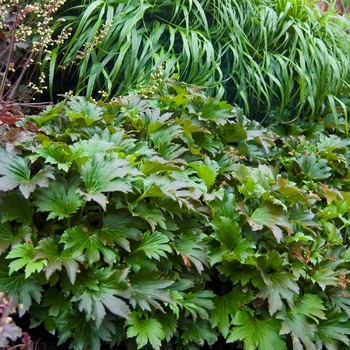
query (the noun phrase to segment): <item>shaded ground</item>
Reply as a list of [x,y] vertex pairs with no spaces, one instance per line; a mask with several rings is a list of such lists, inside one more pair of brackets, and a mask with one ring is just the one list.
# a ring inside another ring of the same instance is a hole
[[[31,338],[33,341],[35,350],[69,350],[69,343],[64,344],[60,346],[57,346],[57,338],[53,335],[47,332],[44,327],[40,327],[33,329],[28,329],[29,324],[28,320],[24,317],[19,319],[15,318],[17,325],[30,334]],[[226,344],[225,339],[219,336],[219,340],[214,344],[210,346],[206,345],[201,348],[201,350],[238,350],[237,346],[232,344]],[[122,345],[114,348],[113,350],[126,350],[126,346]],[[104,347],[102,345],[101,350],[107,350],[111,349],[108,346]]]

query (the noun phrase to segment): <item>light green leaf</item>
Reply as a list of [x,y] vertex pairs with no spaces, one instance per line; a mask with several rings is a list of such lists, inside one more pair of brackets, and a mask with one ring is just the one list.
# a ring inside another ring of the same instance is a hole
[[33,260],[35,254],[35,250],[32,245],[27,243],[23,243],[23,244],[15,246],[9,253],[5,259],[15,259],[9,265],[9,275],[25,266],[25,278],[27,278],[36,271],[40,272],[46,264],[46,260],[34,261]]
[[68,172],[73,160],[76,158],[69,146],[65,143],[55,143],[51,141],[43,141],[41,147],[35,150],[35,154],[36,154],[44,158],[45,163],[56,164],[58,169]]
[[17,187],[18,186],[24,197],[28,198],[30,194],[36,189],[36,186],[47,187],[49,182],[49,178],[54,179],[53,172],[52,173],[53,168],[45,165],[41,170],[31,177],[30,163],[29,159],[24,159],[18,156],[11,155],[1,148],[0,151],[0,191],[8,191]]
[[116,148],[116,144],[112,142],[104,140],[99,139],[95,137],[87,140],[79,140],[69,147],[73,155],[73,158],[85,157],[91,159],[95,155],[104,153],[109,150],[112,150]]
[[66,189],[64,185],[59,183],[51,183],[50,188],[40,189],[36,192],[36,198],[33,202],[34,205],[38,207],[37,211],[46,212],[50,212],[47,219],[53,219],[57,217],[61,219],[70,217],[72,214],[76,213],[78,209],[82,206],[83,202],[82,196],[76,192],[77,186],[73,186]]
[[212,160],[208,157],[206,157],[203,162],[189,163],[188,166],[189,166],[196,170],[197,175],[202,179],[203,179],[208,189],[210,189],[214,184],[216,180],[216,178],[219,172],[220,168],[217,162],[213,160]]
[[239,340],[243,340],[245,350],[266,350],[277,349],[281,350],[286,349],[286,344],[279,335],[280,329],[280,322],[274,318],[260,319],[256,318],[246,311],[238,311],[235,316],[232,322],[235,326],[228,337],[226,342],[234,342]]
[[128,326],[127,333],[128,338],[136,337],[137,349],[141,348],[149,343],[150,343],[154,350],[161,350],[161,341],[165,338],[165,334],[163,330],[162,326],[159,321],[153,318],[144,318],[136,312],[131,312],[131,320],[127,320],[126,325]]
[[47,260],[47,264],[45,268],[45,273],[47,280],[57,270],[61,270],[62,266],[66,268],[68,276],[72,284],[74,284],[76,277],[76,275],[79,270],[79,266],[77,262],[78,260],[80,263],[80,258],[73,255],[72,251],[67,249],[62,251],[60,254],[58,251],[58,245],[54,242],[52,238],[47,237],[42,239],[39,243],[36,249],[35,259],[43,259]]
[[280,206],[273,204],[269,202],[264,202],[261,206],[254,211],[251,216],[247,218],[248,221],[253,231],[262,230],[263,226],[267,227],[271,230],[275,237],[278,243],[281,241],[283,233],[279,226],[283,227],[287,232],[289,236],[292,233],[293,229],[288,219],[286,212]]

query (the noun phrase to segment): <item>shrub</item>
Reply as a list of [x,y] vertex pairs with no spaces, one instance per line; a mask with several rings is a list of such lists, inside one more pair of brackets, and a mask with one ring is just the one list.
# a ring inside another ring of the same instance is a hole
[[[0,289],[22,304],[31,317],[32,327],[42,322],[48,330],[57,333],[61,344],[69,339],[71,348],[98,350],[102,342],[111,346],[125,342],[129,348],[196,349],[206,343],[213,344],[219,335],[247,349],[297,348],[332,349],[349,344],[350,323],[348,226],[349,222],[349,142],[331,130],[341,133],[344,125],[316,124],[306,139],[302,123],[288,127],[274,126],[274,131],[246,119],[240,110],[223,101],[217,101],[207,97],[197,88],[170,81],[159,86],[159,81],[142,94],[118,98],[109,103],[97,102],[80,97],[71,97],[38,116],[27,117],[15,126],[1,126],[3,135],[0,161]],[[11,142],[3,142],[11,134]]]

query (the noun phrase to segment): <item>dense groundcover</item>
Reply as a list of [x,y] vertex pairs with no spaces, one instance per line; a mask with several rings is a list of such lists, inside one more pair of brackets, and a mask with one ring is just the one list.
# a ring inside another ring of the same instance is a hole
[[[64,2],[45,0],[30,3],[0,2],[0,349],[125,349],[129,350],[270,349],[350,349],[349,220],[350,193],[348,119],[350,46],[348,20],[333,13],[323,13],[300,0],[182,1],[169,2],[104,0]],[[54,103],[37,104],[33,109],[32,93],[44,91],[45,72]],[[74,91],[64,94],[62,88],[70,86]]]
[[[350,304],[348,282],[350,252],[348,248],[349,204],[349,143],[341,120],[336,124],[320,122],[304,129],[302,124],[264,128],[258,123],[247,120],[238,108],[207,97],[195,88],[170,80],[165,83],[154,82],[152,93],[118,98],[109,103],[89,101],[82,97],[71,97],[37,116],[25,117],[14,126],[2,126],[4,144],[0,151],[1,198],[0,251],[0,289],[21,303],[20,313],[28,312],[32,327],[40,324],[58,336],[59,343],[78,349],[118,346],[130,349],[197,349],[220,339],[239,348],[252,349],[322,348],[333,349],[348,348]],[[15,326],[10,322],[5,328],[10,335]]]

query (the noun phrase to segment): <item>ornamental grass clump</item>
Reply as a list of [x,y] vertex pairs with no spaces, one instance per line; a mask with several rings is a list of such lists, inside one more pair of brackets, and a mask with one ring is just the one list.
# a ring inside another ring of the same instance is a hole
[[179,74],[180,80],[200,86],[209,93],[240,105],[251,118],[261,120],[267,117],[287,122],[300,116],[311,121],[320,116],[331,114],[336,118],[342,113],[347,118],[346,100],[348,95],[349,47],[349,23],[347,19],[334,13],[324,13],[304,0],[272,0],[176,1],[115,1],[94,0],[81,3],[69,8],[62,8],[58,15],[67,21],[57,24],[57,33],[65,33],[68,28],[73,28],[74,35],[62,45],[56,45],[46,57],[50,59],[50,89],[54,90],[54,76],[61,69],[68,88],[79,94],[96,97],[100,90],[107,100],[115,95],[138,91],[148,85],[149,75],[156,68],[164,64],[165,76]]

